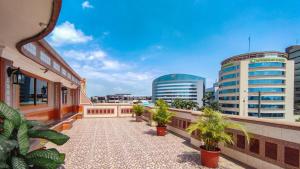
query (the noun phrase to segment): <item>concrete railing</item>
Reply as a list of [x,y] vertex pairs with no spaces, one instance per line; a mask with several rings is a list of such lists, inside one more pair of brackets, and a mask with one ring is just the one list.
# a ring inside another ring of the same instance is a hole
[[[225,115],[232,121],[244,125],[251,137],[250,141],[248,144],[244,135],[239,130],[228,129],[227,132],[232,134],[235,144],[233,145],[220,145],[223,154],[255,168],[264,168],[277,169],[281,168],[290,169],[299,169],[300,155],[300,124],[293,122],[287,122],[276,120],[261,119],[248,117],[242,117],[230,115]],[[169,109],[177,114],[172,118],[172,122],[168,126],[168,130],[169,130],[189,139],[192,144],[198,147],[202,144],[198,137],[198,133],[190,135],[186,132],[186,128],[192,123],[196,121],[202,113],[198,111],[192,111],[176,109]],[[149,120],[150,124],[154,123],[148,118],[152,116],[149,109],[152,109],[147,106],[144,120]]]
[[83,111],[84,117],[130,117],[133,115],[132,106],[131,104],[112,103],[103,103],[103,104],[85,105],[83,107]]

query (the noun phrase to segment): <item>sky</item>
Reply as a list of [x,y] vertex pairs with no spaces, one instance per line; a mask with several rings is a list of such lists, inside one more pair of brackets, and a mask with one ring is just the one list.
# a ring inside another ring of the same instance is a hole
[[130,93],[134,95],[151,95],[152,80],[164,74],[183,73],[196,75],[206,78],[206,87],[210,87],[217,79],[221,61],[231,56],[248,52],[248,40],[251,36],[251,44],[250,51],[285,51],[286,47],[300,43],[300,0],[289,0],[285,1],[279,0],[220,0],[214,1],[206,0],[89,0],[64,0],[59,18],[56,26],[52,33],[48,35],[46,39],[80,76],[87,79],[87,88],[88,96],[99,96],[118,93]]

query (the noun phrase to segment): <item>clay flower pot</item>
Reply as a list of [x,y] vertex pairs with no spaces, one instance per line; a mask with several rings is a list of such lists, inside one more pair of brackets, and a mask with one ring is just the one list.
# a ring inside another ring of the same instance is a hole
[[201,163],[202,165],[210,168],[216,168],[218,167],[220,152],[221,152],[219,148],[218,147],[217,151],[209,151],[205,150],[205,147],[204,146],[200,146],[200,150],[201,154],[200,153]]
[[136,116],[136,122],[142,122],[143,121],[142,116]]
[[162,127],[160,126],[155,127],[157,128],[157,136],[165,136],[166,134],[166,126]]

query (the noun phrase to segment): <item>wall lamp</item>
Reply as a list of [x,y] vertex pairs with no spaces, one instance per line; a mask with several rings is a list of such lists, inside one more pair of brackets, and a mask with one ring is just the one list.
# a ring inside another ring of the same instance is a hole
[[8,77],[12,77],[13,84],[18,84],[16,85],[23,84],[25,83],[25,76],[21,73],[20,68],[12,69],[14,68],[8,67],[7,69],[7,73]]

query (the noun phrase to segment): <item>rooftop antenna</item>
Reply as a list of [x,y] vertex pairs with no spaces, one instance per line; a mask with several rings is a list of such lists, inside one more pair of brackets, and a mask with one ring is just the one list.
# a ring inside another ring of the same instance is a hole
[[251,38],[249,34],[248,41],[248,52],[250,52],[251,46]]

